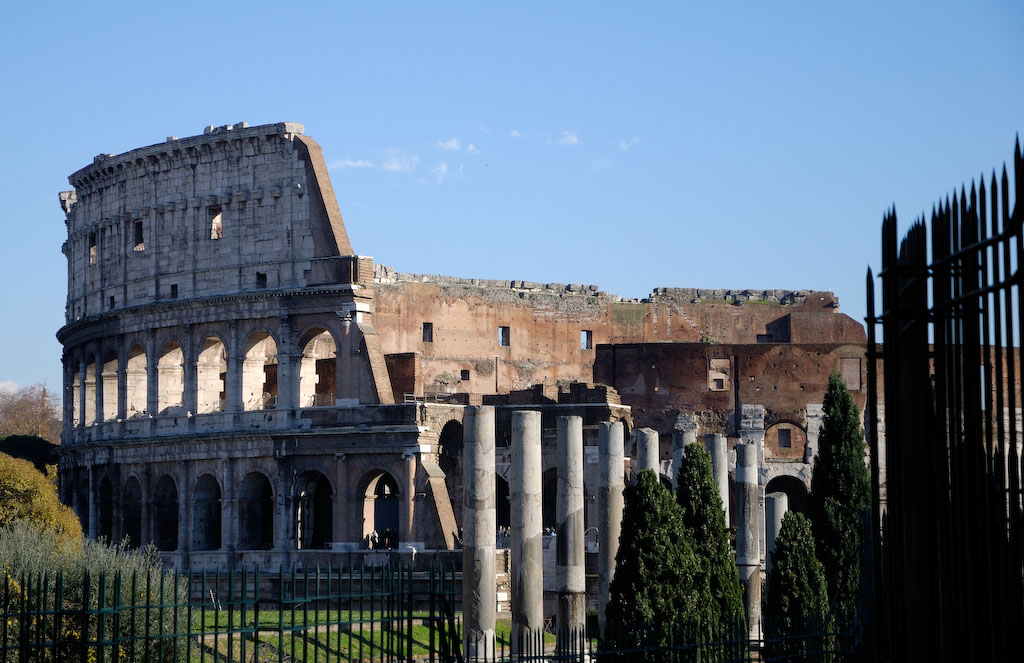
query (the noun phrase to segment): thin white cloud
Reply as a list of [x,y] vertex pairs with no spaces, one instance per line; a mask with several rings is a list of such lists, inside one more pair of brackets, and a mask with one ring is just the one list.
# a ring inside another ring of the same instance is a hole
[[480,150],[472,143],[471,143],[466,147],[466,152],[470,154],[475,154],[480,152]]
[[432,169],[432,171],[435,175],[438,183],[442,183],[445,179],[451,175],[451,173],[446,163],[442,162]]
[[347,168],[371,168],[376,167],[374,163],[368,160],[356,160],[345,158],[347,159],[335,160],[328,164],[328,170],[335,170]]
[[397,148],[392,148],[385,151],[386,158],[381,164],[382,170],[389,172],[402,172],[406,173],[413,172],[418,165],[419,161],[418,155],[407,155]]
[[456,151],[461,150],[461,141],[456,137],[450,138],[452,139],[437,142],[437,147],[443,150]]
[[559,145],[568,146],[573,146],[579,143],[579,139],[577,133],[574,131],[562,131],[562,137],[557,141]]
[[619,146],[622,151],[629,151],[633,146],[639,142],[639,138],[634,136],[630,140],[623,139],[619,141]]
[[509,132],[509,136],[514,138],[518,138],[523,136],[523,135],[519,130],[513,129]]
[[0,383],[0,393],[7,392],[17,392],[20,388],[20,384],[12,380],[2,380]]

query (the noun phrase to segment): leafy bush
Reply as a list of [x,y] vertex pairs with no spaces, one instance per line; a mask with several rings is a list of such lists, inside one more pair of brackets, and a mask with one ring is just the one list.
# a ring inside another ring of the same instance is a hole
[[[42,631],[51,633],[59,623],[61,644],[49,652],[55,661],[78,655],[76,642],[114,638],[114,624],[118,624],[117,637],[139,636],[133,644],[121,644],[117,657],[151,661],[170,660],[175,653],[175,641],[145,640],[143,634],[174,633],[174,625],[185,628],[184,610],[173,608],[147,610],[146,605],[184,604],[187,600],[187,584],[161,566],[155,548],[149,546],[141,550],[130,550],[125,543],[113,545],[71,537],[25,520],[18,520],[0,528],[0,562],[5,578],[6,590],[0,586],[0,607],[8,617],[7,639],[16,643],[21,635]],[[117,622],[108,614],[101,634],[96,614],[101,600],[106,608],[116,605],[127,606]],[[40,607],[52,611],[59,596],[63,610],[58,622],[53,615],[38,615]],[[112,649],[107,646],[106,657],[115,658]]]
[[70,508],[60,503],[53,483],[29,462],[0,453],[0,527],[24,520],[33,523],[38,527],[49,529],[73,539],[81,538],[81,527],[77,518]]

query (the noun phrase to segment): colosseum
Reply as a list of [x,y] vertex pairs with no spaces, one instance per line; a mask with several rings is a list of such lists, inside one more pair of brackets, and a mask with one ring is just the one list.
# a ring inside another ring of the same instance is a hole
[[619,298],[592,285],[497,281],[400,273],[353,251],[319,146],[295,123],[249,126],[240,122],[116,155],[102,154],[68,178],[74,190],[59,194],[67,225],[68,294],[65,325],[57,334],[63,346],[64,396],[61,496],[78,514],[89,537],[152,543],[178,568],[316,563],[335,553],[385,545],[403,550],[446,550],[459,546],[462,496],[462,417],[467,404],[496,406],[498,525],[508,525],[509,423],[513,409],[540,410],[543,420],[545,521],[553,519],[555,419],[562,414],[582,415],[584,421],[586,520],[594,543],[597,428],[604,421],[624,421],[628,435],[649,427],[661,436],[662,469],[668,483],[680,438],[700,434],[758,442],[761,507],[784,494],[790,508],[805,509],[827,375],[839,371],[863,408],[866,361],[864,327],[839,311],[837,297],[825,291],[656,289],[647,299]]

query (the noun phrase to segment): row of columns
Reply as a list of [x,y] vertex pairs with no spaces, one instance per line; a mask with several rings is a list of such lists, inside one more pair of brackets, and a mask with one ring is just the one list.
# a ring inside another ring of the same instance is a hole
[[[496,613],[495,587],[494,410],[492,406],[468,407],[464,420],[464,522],[463,579],[464,643],[467,661],[493,660]],[[511,513],[512,621],[511,643],[513,656],[542,654],[544,625],[543,604],[543,550],[541,419],[540,411],[516,411],[512,413],[512,440],[510,478]],[[569,652],[575,647],[575,639],[584,631],[586,621],[582,418],[576,415],[557,418],[556,572],[557,608],[557,652]],[[605,423],[599,426],[600,470],[598,530],[601,541],[598,564],[604,601],[612,577],[621,524],[624,480],[623,423]]]
[[[494,411],[492,406],[467,407],[464,426],[464,580],[463,591],[465,652],[469,661],[492,659],[496,610],[495,590]],[[516,655],[542,654],[543,608],[541,414],[538,410],[512,412],[512,439],[510,475],[511,523],[512,653]],[[583,440],[581,416],[558,417],[557,422],[556,571],[557,609],[557,651],[570,651],[573,637],[585,627],[585,570],[583,504]],[[741,442],[737,443],[736,485],[739,493],[736,562],[744,591],[745,613],[753,635],[757,635],[760,619],[760,513],[758,495],[758,429],[752,425],[741,430]],[[599,424],[598,532],[599,620],[602,630],[610,585],[614,574],[623,510],[624,468],[624,435],[622,422]],[[703,436],[711,457],[712,471],[728,519],[729,492],[727,439],[722,434]],[[639,429],[637,433],[637,472],[647,469],[660,472],[659,437],[653,429]],[[678,470],[685,444],[696,441],[696,425],[681,427],[673,445],[673,465]],[[782,506],[771,515],[781,520]]]

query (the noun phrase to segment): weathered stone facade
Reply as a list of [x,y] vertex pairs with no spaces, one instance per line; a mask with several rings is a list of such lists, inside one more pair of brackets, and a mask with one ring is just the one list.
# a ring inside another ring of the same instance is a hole
[[[78,512],[89,535],[154,542],[178,567],[318,561],[332,550],[365,548],[374,533],[399,547],[450,549],[458,545],[464,498],[461,424],[465,405],[495,405],[496,523],[508,527],[513,411],[540,411],[544,526],[556,525],[557,419],[579,416],[582,425],[585,546],[593,553],[597,545],[598,438],[609,422],[624,422],[626,458],[635,457],[635,430],[650,429],[655,461],[669,484],[683,440],[711,438],[728,455],[730,514],[738,514],[735,444],[747,443],[757,455],[759,509],[770,492],[786,492],[788,508],[801,509],[805,502],[828,372],[840,371],[863,406],[866,363],[864,328],[840,312],[832,292],[657,289],[646,299],[625,299],[588,286],[401,274],[353,253],[319,148],[295,123],[273,125],[209,127],[205,134],[99,158],[70,177],[74,190],[60,194],[67,221],[68,295],[66,324],[57,334],[64,346],[64,435],[61,494]],[[554,551],[545,554],[544,588],[554,592]],[[762,527],[759,554],[767,551]]]

